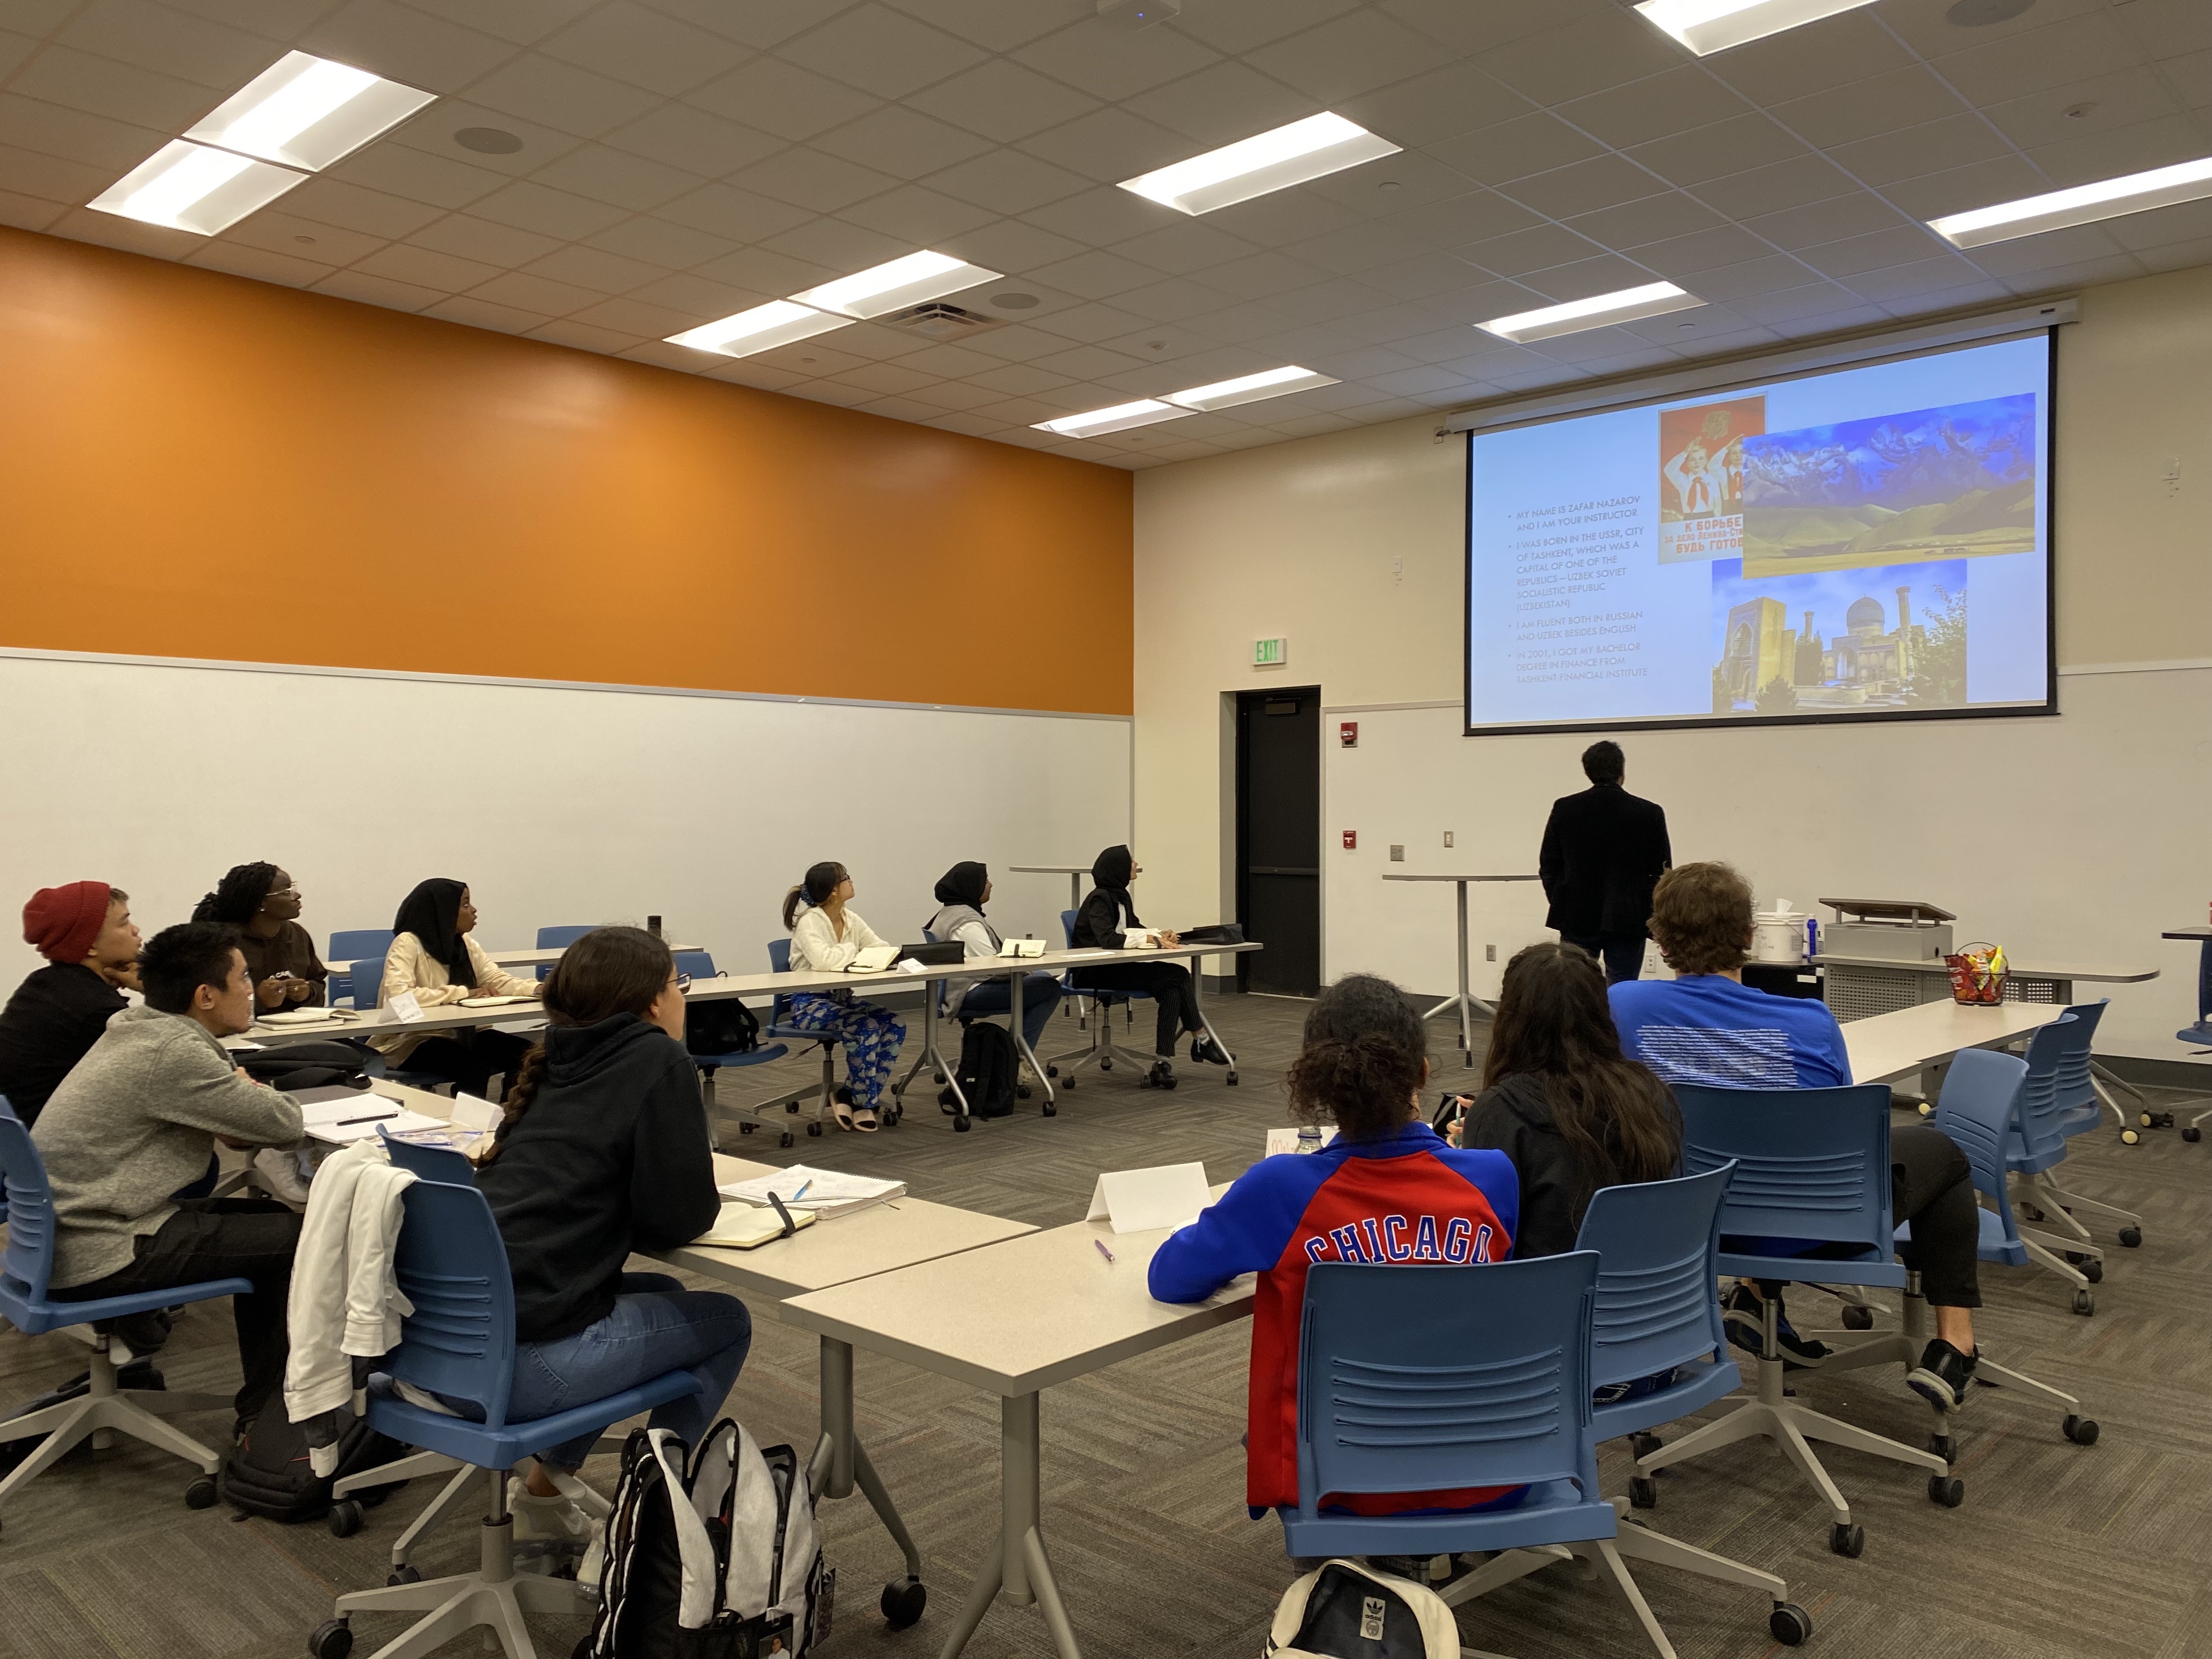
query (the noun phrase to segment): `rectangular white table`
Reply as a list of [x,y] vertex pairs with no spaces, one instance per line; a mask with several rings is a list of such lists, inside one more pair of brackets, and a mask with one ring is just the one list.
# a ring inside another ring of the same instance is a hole
[[1540,878],[1536,874],[1434,874],[1386,873],[1381,878],[1386,881],[1424,883],[1452,882],[1456,887],[1458,977],[1456,995],[1439,1003],[1423,1016],[1429,1020],[1450,1009],[1457,1013],[1460,1032],[1459,1044],[1465,1065],[1472,1066],[1472,1023],[1474,1011],[1479,1009],[1486,1018],[1495,1016],[1492,1006],[1471,995],[1468,884],[1479,884],[1534,882]]
[[2063,1005],[2007,1001],[1991,1006],[1967,1006],[1944,1000],[1850,1022],[1841,1027],[1855,1084],[1891,1082],[1925,1071],[1939,1072],[1961,1048],[2000,1048],[2018,1041],[2067,1013]]
[[[1149,1261],[1169,1230],[1115,1236],[1105,1223],[1079,1222],[795,1297],[783,1307],[788,1322],[936,1372],[1002,1399],[1001,1527],[997,1541],[941,1651],[942,1659],[956,1659],[999,1595],[1017,1605],[1039,1602],[1059,1659],[1081,1659],[1073,1626],[1053,1574],[1042,1528],[1040,1395],[1047,1388],[1250,1316],[1255,1280],[1247,1275],[1203,1304],[1175,1306],[1153,1301],[1146,1286]],[[1097,1248],[1103,1242],[1116,1258],[1109,1263]]]
[[[545,966],[556,962],[566,950],[565,946],[490,950],[484,952],[494,963],[504,967]],[[380,958],[359,958],[347,961],[331,960],[324,964],[334,974],[349,974],[358,961],[374,961]],[[669,947],[672,952],[690,952],[703,950],[702,945],[672,943]]]
[[[1824,997],[1839,1019],[1848,1023],[1866,1016],[1868,999],[1892,1000],[1900,1007],[1949,998],[1949,968],[1942,959],[1913,961],[1824,953],[1810,957],[1811,965],[1824,969]],[[2039,962],[2008,961],[2006,1000],[2071,1005],[2075,983],[2141,983],[2159,977],[2158,968],[2129,964]]]

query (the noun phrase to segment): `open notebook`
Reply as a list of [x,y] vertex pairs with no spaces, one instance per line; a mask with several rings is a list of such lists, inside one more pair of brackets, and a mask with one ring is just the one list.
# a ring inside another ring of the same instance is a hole
[[426,1130],[443,1130],[451,1127],[446,1121],[412,1111],[394,1098],[337,1085],[300,1091],[292,1097],[300,1104],[307,1133],[312,1139],[338,1146],[374,1135],[380,1127],[392,1134]]
[[898,946],[886,945],[861,948],[844,970],[850,972],[879,972],[890,968],[898,955]]
[[[691,1243],[700,1245],[743,1249],[757,1248],[786,1234],[786,1218],[772,1206],[762,1207],[734,1200],[722,1205],[715,1224]],[[802,1206],[787,1210],[789,1227],[795,1231],[814,1225],[818,1218],[813,1211]]]
[[459,1006],[473,1008],[535,1002],[538,998],[523,994],[477,996],[462,999]]
[[257,1018],[258,1023],[272,1026],[286,1026],[349,1022],[360,1017],[355,1011],[325,1007],[304,1007],[259,1014]]
[[718,1188],[725,1197],[775,1213],[769,1199],[771,1193],[795,1214],[803,1210],[817,1212],[826,1219],[902,1197],[908,1189],[902,1182],[879,1179],[796,1164],[769,1175],[724,1184]]

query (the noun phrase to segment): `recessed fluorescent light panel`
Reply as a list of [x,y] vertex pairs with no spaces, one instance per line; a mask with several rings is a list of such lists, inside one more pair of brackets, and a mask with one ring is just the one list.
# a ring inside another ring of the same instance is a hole
[[360,70],[295,51],[288,53],[185,134],[186,138],[309,171],[319,170],[350,153],[435,100],[434,94],[392,82]]
[[851,319],[816,311],[787,300],[780,299],[668,337],[666,342],[732,357],[744,357],[850,325]]
[[211,237],[306,179],[306,174],[244,156],[175,139],[88,204],[93,209],[162,227]]
[[1872,0],[1644,0],[1634,8],[1650,22],[1698,55],[1705,56],[1870,3]]
[[1401,150],[1398,146],[1332,112],[1323,112],[1121,183],[1120,187],[1190,215],[1200,215],[1280,189],[1320,178]]
[[1036,424],[1033,428],[1073,438],[1093,437],[1180,417],[1194,412],[1158,399],[1143,399]]
[[2212,196],[2212,156],[2184,163],[2033,197],[1931,221],[1929,227],[1961,249],[2098,221]]
[[1002,274],[945,255],[925,250],[791,296],[798,303],[855,319],[871,319],[999,278]]
[[1612,325],[1704,305],[1704,301],[1673,283],[1662,282],[1479,323],[1476,326],[1517,343],[1527,343],[1594,328]]
[[1338,383],[1336,379],[1295,366],[1285,367],[1169,394],[1166,400],[1193,411],[1211,411]]

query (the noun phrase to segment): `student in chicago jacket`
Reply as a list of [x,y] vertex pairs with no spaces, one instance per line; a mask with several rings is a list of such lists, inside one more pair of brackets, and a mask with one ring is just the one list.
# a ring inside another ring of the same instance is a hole
[[[1516,1172],[1500,1152],[1450,1148],[1422,1119],[1420,1092],[1428,1073],[1425,1031],[1400,989],[1382,978],[1354,975],[1328,988],[1310,1012],[1288,1084],[1294,1110],[1305,1121],[1334,1121],[1339,1138],[1317,1155],[1268,1157],[1245,1172],[1199,1220],[1165,1240],[1151,1261],[1148,1288],[1158,1300],[1200,1302],[1244,1273],[1257,1273],[1249,1386],[1248,1502],[1254,1511],[1297,1502],[1295,1431],[1299,1333],[1307,1272],[1314,1262],[1348,1261],[1441,1265],[1503,1261],[1510,1255],[1518,1217]],[[1332,1505],[1359,1515],[1467,1509],[1517,1501],[1519,1487],[1336,1496]]]

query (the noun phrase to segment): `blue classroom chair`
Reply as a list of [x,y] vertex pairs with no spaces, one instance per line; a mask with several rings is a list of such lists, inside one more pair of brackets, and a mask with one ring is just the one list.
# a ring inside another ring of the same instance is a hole
[[[1695,1175],[1738,1161],[1722,1211],[1719,1272],[1770,1284],[1794,1281],[1904,1290],[1907,1270],[1894,1260],[1888,1142],[1889,1089],[1881,1085],[1826,1089],[1732,1090],[1680,1084],[1674,1089],[1684,1121],[1683,1168]],[[1816,1439],[1928,1470],[1929,1498],[1949,1508],[1964,1500],[1963,1483],[1949,1474],[1948,1461],[1815,1411],[1788,1394],[1778,1343],[1776,1297],[1769,1294],[1753,1398],[1672,1443],[1637,1458],[1638,1476],[1753,1436],[1773,1441],[1824,1498],[1832,1510],[1831,1549],[1854,1558],[1863,1550],[1863,1529],[1808,1443]],[[1804,1240],[1826,1247],[1819,1257],[1761,1253],[1767,1240]]]
[[[780,1042],[758,1044],[754,1049],[714,1054],[692,1054],[691,1059],[702,1079],[702,1097],[711,1104],[715,1094],[717,1073],[723,1068],[735,1069],[768,1063],[783,1057],[790,1052],[787,1043]],[[678,973],[687,977],[693,984],[720,976],[709,952],[703,951],[674,953],[674,964]]]
[[[760,1036],[773,1040],[774,1059],[788,1053],[792,1042],[817,1046],[823,1063],[819,1084],[813,1088],[792,1091],[744,1107],[725,1107],[717,1103],[715,1108],[737,1118],[741,1133],[750,1134],[762,1127],[777,1131],[780,1146],[788,1148],[796,1143],[790,1118],[801,1111],[800,1103],[811,1092],[817,1098],[817,1112],[805,1124],[809,1136],[821,1136],[824,1121],[834,1120],[835,1058],[842,1040],[837,1032],[819,1032],[787,1024],[787,1002],[783,994],[776,994]],[[789,973],[791,939],[785,938],[769,940],[767,949],[773,973]],[[878,1112],[879,1122],[886,1127],[897,1121],[899,1103],[887,1100]],[[769,1115],[779,1107],[787,1115],[781,1121]]]
[[[397,934],[389,928],[337,931],[329,936],[329,957],[331,961],[357,962],[363,958],[374,957],[380,963],[387,953]],[[325,994],[334,1006],[342,995],[349,997],[356,1007],[375,1006],[380,987],[378,979],[366,979],[369,1000],[366,1005],[360,1000],[364,976],[349,971],[346,975],[331,974]]]
[[[2052,1092],[2061,1133],[2066,1139],[2101,1128],[2103,1110],[2109,1108],[2124,1126],[2126,1117],[2102,1091],[2097,1080],[2092,1051],[2095,1033],[2109,999],[2069,1007],[2067,1018],[2061,1020]],[[2125,1249],[2141,1245],[2142,1218],[2136,1213],[2046,1185],[2050,1195],[2063,1201],[2064,1223],[2070,1230],[2081,1231],[2072,1212],[2086,1212],[2118,1224],[2118,1239]],[[2158,1123],[2161,1115],[2147,1110],[2139,1115],[2144,1127]],[[2049,1205],[2038,1205],[2049,1216]]]
[[[535,945],[538,949],[565,948],[594,930],[598,924],[560,925],[540,927],[537,933]],[[542,981],[550,972],[550,964],[538,964],[535,969],[535,976]]]
[[[1087,1018],[1079,1013],[1079,1029],[1090,1029],[1091,1042],[1087,1048],[1050,1057],[1048,1073],[1061,1079],[1060,1086],[1072,1091],[1076,1085],[1076,1074],[1084,1066],[1096,1061],[1101,1073],[1111,1071],[1116,1060],[1123,1061],[1141,1076],[1148,1069],[1149,1062],[1120,1050],[1113,1041],[1109,1012],[1117,1006],[1125,1011],[1125,1024],[1133,1024],[1134,1002],[1152,1000],[1147,992],[1085,988],[1074,984],[1074,970],[1071,969],[1062,981],[1068,996],[1080,1004],[1086,1001],[1095,1008],[1097,1024],[1092,1029]],[[1073,949],[1072,935],[1079,911],[1070,909],[1060,912],[1064,948]]]
[[[538,1419],[510,1424],[506,1416],[515,1358],[513,1291],[505,1249],[486,1200],[475,1188],[419,1180],[404,1193],[404,1220],[395,1256],[398,1284],[414,1308],[403,1322],[400,1346],[386,1357],[367,1413],[371,1426],[401,1441],[454,1459],[483,1473],[489,1510],[482,1527],[481,1564],[477,1571],[343,1595],[307,1644],[313,1659],[343,1659],[352,1646],[351,1618],[360,1613],[418,1613],[427,1615],[378,1651],[379,1659],[424,1659],[471,1627],[488,1626],[507,1659],[535,1659],[523,1616],[528,1613],[588,1615],[592,1599],[571,1579],[515,1573],[512,1516],[507,1507],[507,1474],[526,1456],[702,1389],[690,1371],[672,1371],[616,1395]],[[474,1404],[483,1414],[481,1421],[428,1410],[387,1392],[391,1380]]]
[[[1297,1421],[1298,1504],[1279,1509],[1288,1553],[1298,1558],[1497,1553],[1439,1594],[1454,1607],[1558,1561],[1582,1559],[1625,1600],[1658,1653],[1674,1653],[1623,1559],[1636,1549],[1598,1488],[1591,1395],[1591,1343],[1601,1259],[1590,1250],[1519,1261],[1425,1268],[1340,1263],[1318,1263],[1309,1273],[1301,1338]],[[1441,1491],[1525,1486],[1528,1492],[1511,1506],[1471,1513],[1356,1516],[1323,1501],[1336,1495]],[[1781,1580],[1749,1574],[1774,1596],[1769,1626],[1777,1639],[1793,1645],[1810,1633],[1810,1620],[1781,1598]]]
[[234,1402],[228,1395],[121,1388],[111,1337],[92,1330],[93,1322],[253,1291],[252,1280],[233,1278],[86,1301],[57,1301],[48,1294],[55,1235],[51,1186],[28,1130],[0,1097],[0,1187],[6,1198],[7,1243],[0,1259],[0,1316],[27,1338],[64,1329],[89,1343],[91,1352],[88,1393],[6,1422],[9,1439],[45,1436],[38,1448],[0,1480],[0,1506],[88,1438],[99,1449],[118,1432],[194,1463],[200,1472],[186,1488],[185,1501],[193,1509],[209,1508],[217,1501],[216,1475],[223,1455],[189,1437],[164,1419],[189,1412],[222,1412],[227,1431]]

